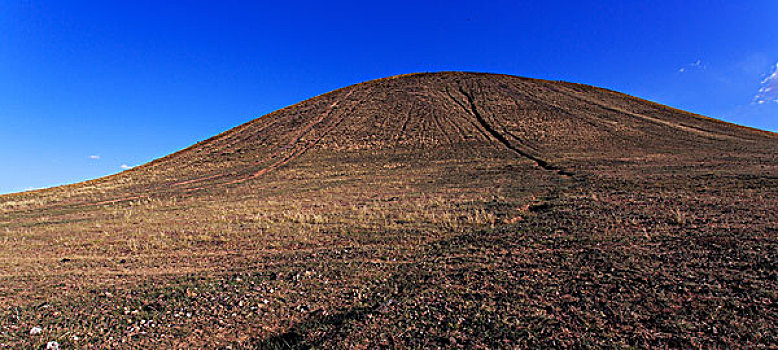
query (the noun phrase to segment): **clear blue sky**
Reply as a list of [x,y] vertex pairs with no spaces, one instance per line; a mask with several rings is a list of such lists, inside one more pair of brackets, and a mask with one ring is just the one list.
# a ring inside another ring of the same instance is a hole
[[691,111],[745,125],[778,131],[778,73],[771,76],[778,60],[778,0],[729,1],[567,1],[471,1],[394,1],[378,4],[368,1],[341,2],[249,1],[0,1],[0,193],[80,181],[121,171],[123,166],[140,165],[277,109],[336,88],[371,79],[411,72],[453,70],[482,71],[585,83],[613,89]]

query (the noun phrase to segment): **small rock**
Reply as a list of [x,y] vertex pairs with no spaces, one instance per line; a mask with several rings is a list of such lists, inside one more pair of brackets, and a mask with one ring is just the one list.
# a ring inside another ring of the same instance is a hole
[[58,342],[54,341],[52,341],[47,343],[46,350],[59,350],[59,346]]
[[29,335],[36,335],[41,333],[42,332],[42,328],[36,326],[31,329],[29,333],[31,334]]

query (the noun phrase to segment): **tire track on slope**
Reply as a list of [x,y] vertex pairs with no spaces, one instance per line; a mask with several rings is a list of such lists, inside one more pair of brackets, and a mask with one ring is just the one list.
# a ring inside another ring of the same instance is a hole
[[737,141],[752,141],[733,136],[719,133],[711,131],[705,130],[700,127],[673,122],[645,115],[645,114],[629,111],[617,106],[609,105],[590,99],[590,98],[569,93],[553,87],[549,87],[554,91],[561,94],[584,102],[588,104],[596,106],[611,112],[624,115],[628,115],[657,125],[667,126],[673,128],[684,131],[691,134],[696,134],[711,139],[720,141],[724,140]]
[[409,122],[411,118],[411,114],[413,113],[414,109],[414,105],[411,105],[401,127],[401,131],[400,132],[397,136],[396,140],[401,140],[405,134],[406,129]]
[[458,124],[451,120],[451,117],[443,119],[450,125],[455,129],[456,129],[458,138],[462,141],[467,141],[467,134],[463,128]]
[[[228,185],[244,182],[248,180],[257,178],[283,166],[302,155],[322,140],[327,135],[344,121],[346,117],[351,111],[362,103],[362,101],[357,101],[356,105],[350,106],[349,111],[342,113],[339,118],[316,138],[306,143],[301,147],[296,147],[291,153],[267,167],[260,170],[246,177],[241,178],[225,183]],[[315,125],[319,124],[332,115],[332,112],[341,100],[346,100],[351,94],[353,90],[341,99],[334,102],[323,115],[314,122],[310,124],[301,132],[282,148],[279,152],[289,148],[298,142],[303,136],[308,134],[312,130]]]
[[[279,157],[283,151],[291,149],[300,139],[311,131],[313,127],[320,123],[332,114],[332,112],[340,102],[341,98],[332,102],[328,108],[316,119],[308,124],[295,134],[286,144],[276,151],[269,154],[252,163],[258,165]],[[235,174],[227,173],[219,173],[209,176],[173,183],[172,186],[179,187],[200,182],[228,177]],[[291,155],[287,155],[280,160],[257,172],[263,174],[278,167],[288,161],[290,157],[294,157],[299,150],[293,150]],[[185,192],[189,192],[202,188],[200,187],[185,189]],[[342,99],[346,99],[354,92],[351,89]],[[261,131],[273,124],[268,123],[259,130]],[[232,144],[229,144],[225,147],[229,147]],[[237,178],[235,181],[241,180]],[[227,182],[230,184],[235,182]],[[243,140],[239,138],[238,141]]]
[[[533,101],[533,103],[537,103],[537,101],[543,101],[544,104],[556,113],[566,116],[568,118],[575,119],[589,125],[597,130],[601,130],[616,138],[624,138],[623,135],[611,130],[613,123],[598,116],[590,116],[586,115],[584,119],[579,116],[576,116],[570,109],[562,106],[551,100],[545,100],[540,96],[529,91],[521,91],[522,94]],[[519,138],[507,130],[502,130],[515,139],[520,142]],[[517,106],[522,102],[513,98],[513,100]]]
[[[345,114],[332,126],[316,139],[305,144],[301,147],[292,147],[297,143],[316,126],[332,115],[333,110],[337,107],[340,102],[348,99],[355,90],[351,90],[342,97],[333,102],[321,116],[307,125],[293,136],[286,144],[276,151],[262,158],[258,161],[253,163],[257,165],[281,156],[282,158],[268,166],[247,176],[241,177],[230,181],[214,184],[215,186],[222,185],[229,185],[243,182],[261,176],[286,164],[300,156],[316,144],[345,118]],[[89,201],[77,204],[94,205],[102,205],[138,199],[149,198],[156,194],[166,193],[165,188],[138,196],[123,197],[95,202]],[[174,183],[168,186],[181,187],[209,180],[214,180],[237,175],[234,173],[221,173],[203,177]],[[183,188],[183,193],[189,193],[206,188],[205,186],[195,186],[197,187]],[[282,156],[283,152],[292,148],[292,153]]]
[[436,127],[446,138],[449,142],[449,144],[454,144],[454,142],[450,135],[450,133],[446,131],[442,124],[435,113],[430,113],[430,117],[431,117]]
[[[322,123],[326,119],[332,115],[332,113],[342,100],[347,99],[354,92],[351,89],[345,96],[340,99],[333,101],[327,109],[316,119],[309,123],[298,132],[294,134],[292,138],[278,150],[254,162],[255,166],[276,158],[281,157],[281,158],[268,166],[255,172],[247,177],[242,177],[223,183],[227,185],[244,182],[244,181],[261,176],[286,164],[306,151],[311,146],[307,145],[301,149],[294,146],[317,125]],[[228,173],[226,174],[217,174],[199,180],[216,179],[226,177],[232,175]],[[186,193],[203,188],[201,187],[186,189]],[[283,152],[291,149],[292,153],[282,156]]]
[[[468,110],[468,108],[454,97],[451,93],[448,88],[448,86],[446,86],[446,92],[448,96],[453,102],[464,110],[466,114],[472,114],[472,112]],[[479,125],[468,118],[464,118],[467,120],[473,125],[473,127],[481,133],[487,141],[490,140],[489,134],[484,129],[481,125],[479,128]]]
[[[540,167],[545,170],[554,171],[561,175],[568,176],[574,175],[573,173],[559,168],[542,159],[535,156],[513,145],[502,135],[491,126],[480,113],[477,108],[472,95],[460,86],[458,86],[458,90],[465,96],[470,106],[469,113],[473,115],[481,126],[495,139],[501,143],[510,150],[521,156],[533,161]],[[460,104],[466,110],[465,106]]]

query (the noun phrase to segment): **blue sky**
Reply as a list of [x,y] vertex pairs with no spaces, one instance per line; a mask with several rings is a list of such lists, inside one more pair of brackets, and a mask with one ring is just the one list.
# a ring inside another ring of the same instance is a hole
[[778,2],[773,0],[731,1],[599,1],[586,4],[581,1],[472,1],[311,2],[211,1],[21,1],[0,1],[0,193],[75,182],[110,174],[157,158],[272,111],[330,90],[371,79],[410,72],[456,70],[493,72],[584,83],[609,88],[731,122],[778,132],[778,25]]

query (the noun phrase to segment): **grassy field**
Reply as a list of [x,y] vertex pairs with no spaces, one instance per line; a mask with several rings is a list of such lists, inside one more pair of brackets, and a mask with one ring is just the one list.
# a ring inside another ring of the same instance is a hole
[[150,164],[116,176],[70,186],[0,197],[0,348],[43,348],[53,340],[62,348],[202,348],[260,349],[297,348],[658,348],[773,347],[778,345],[778,208],[778,136],[707,119],[601,89],[580,85],[492,75],[448,73],[403,76],[353,86],[289,107]]

